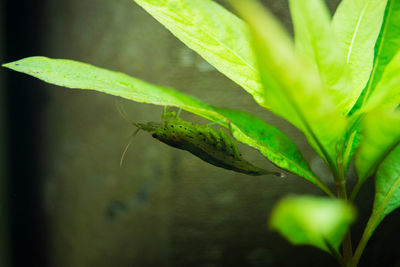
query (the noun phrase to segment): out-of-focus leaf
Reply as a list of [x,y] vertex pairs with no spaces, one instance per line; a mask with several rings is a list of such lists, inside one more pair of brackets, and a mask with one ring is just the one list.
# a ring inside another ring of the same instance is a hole
[[358,175],[358,181],[353,194],[355,195],[365,180],[374,173],[377,167],[386,156],[400,140],[400,112],[394,112],[383,109],[375,109],[364,115],[362,126],[362,137],[359,148],[356,154],[355,164]]
[[323,0],[289,0],[295,34],[295,43],[297,51],[301,54],[309,58],[318,70],[323,83],[328,89],[338,110],[343,113],[347,113],[348,109],[351,107],[352,101],[349,94],[350,78],[345,56],[339,46],[335,38],[331,23],[331,18],[328,10]]
[[318,179],[312,172],[294,143],[283,133],[278,129],[268,124],[264,121],[254,116],[240,111],[217,108],[207,104],[199,100],[169,88],[153,85],[125,74],[96,67],[91,65],[70,60],[56,59],[51,59],[44,57],[31,57],[2,65],[8,68],[25,73],[50,83],[70,88],[95,90],[139,102],[167,106],[176,106],[198,115],[217,122],[226,127],[231,126],[233,134],[237,140],[254,147],[261,151],[267,158],[281,168],[286,169],[320,186],[323,191],[332,194]]
[[382,75],[381,79],[378,83],[364,107],[365,110],[370,110],[377,107],[382,107],[395,108],[400,102],[400,48],[395,56],[386,67]]
[[363,127],[363,136],[359,151],[358,150],[355,163],[359,179],[355,189],[355,194],[366,179],[373,174],[379,164],[387,154],[400,140],[400,113],[395,110],[400,101],[400,50],[386,67],[379,82],[377,84],[375,89],[362,109],[362,112],[368,112],[364,119]]
[[326,242],[328,242],[333,248],[337,250],[347,231],[350,225],[355,220],[355,212],[352,206],[341,200],[337,200],[308,196],[292,197],[287,197],[279,202],[274,208],[271,214],[270,221],[271,228],[279,232],[293,244],[302,244],[311,245],[329,252]]
[[241,86],[252,95],[257,95],[262,93],[262,89],[251,48],[250,35],[247,27],[244,22],[215,2],[210,0],[134,0],[185,44],[199,54],[212,65],[221,72]]
[[336,36],[351,72],[352,82],[347,92],[352,100],[350,108],[354,105],[368,81],[373,66],[374,52],[374,48],[382,23],[387,0],[343,0],[335,13],[333,19],[333,25]]
[[335,172],[336,167],[337,145],[343,137],[347,123],[346,119],[337,110],[327,90],[322,86],[318,73],[295,54],[293,42],[287,33],[275,18],[256,1],[232,1],[236,9],[248,23],[253,33],[256,52],[265,92],[264,102],[275,113],[285,118],[305,133],[310,143],[328,163]]
[[349,117],[349,126],[347,129],[345,136],[344,135],[345,144],[342,151],[339,155],[338,161],[343,168],[343,174],[346,174],[351,161],[353,156],[355,153],[358,146],[360,142],[361,123],[361,119],[358,115],[354,115]]
[[373,92],[378,82],[379,82],[386,67],[396,54],[399,50],[400,46],[400,0],[388,0],[385,12],[384,19],[380,32],[378,39],[375,45],[375,52],[373,68],[371,74],[370,78],[367,85],[364,89],[361,95],[352,111],[353,112],[357,110],[364,105],[366,101]]

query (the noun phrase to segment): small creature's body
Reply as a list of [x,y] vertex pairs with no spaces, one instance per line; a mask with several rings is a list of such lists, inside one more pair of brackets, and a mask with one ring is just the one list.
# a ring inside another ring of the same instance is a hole
[[177,148],[188,151],[203,160],[213,165],[238,172],[256,176],[263,175],[272,174],[283,178],[283,174],[276,172],[265,170],[255,166],[243,159],[239,151],[235,142],[221,129],[218,131],[211,127],[206,125],[196,125],[186,121],[179,119],[175,112],[164,112],[161,123],[133,123],[140,129],[151,133],[153,137],[164,143]]

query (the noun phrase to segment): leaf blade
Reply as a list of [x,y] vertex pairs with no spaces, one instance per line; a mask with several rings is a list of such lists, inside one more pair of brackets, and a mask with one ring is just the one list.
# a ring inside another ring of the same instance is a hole
[[397,145],[379,167],[376,176],[376,188],[374,206],[372,214],[378,218],[374,225],[376,225],[374,228],[389,214],[394,210],[400,207],[400,166],[399,162],[400,154],[400,145]]
[[383,159],[400,140],[400,113],[382,109],[374,109],[365,115],[362,124],[362,137],[358,151],[356,152],[355,165],[358,176],[358,180],[354,190],[353,195],[357,193],[358,190],[367,178],[373,175],[377,167]]
[[363,106],[363,111],[367,111],[379,107],[396,108],[400,101],[400,48],[392,59],[386,67],[382,74],[380,81],[377,84],[375,90],[371,94],[364,107]]
[[309,165],[292,141],[277,128],[271,125],[267,124],[262,120],[257,117],[235,110],[215,108],[217,112],[221,114],[230,121],[235,122],[231,128],[231,132],[234,137],[244,143],[257,149],[272,162],[273,162],[278,166],[302,177],[315,184],[330,196],[333,196],[329,189],[322,183],[318,177],[314,174]]
[[351,99],[348,94],[350,78],[346,63],[346,59],[339,48],[331,23],[331,18],[328,10],[323,0],[305,0],[301,1],[291,0],[289,2],[294,27],[296,51],[310,60],[319,73],[323,84],[328,90],[338,110],[344,114],[351,108]]
[[[318,185],[320,180],[314,175],[294,143],[282,132],[259,118],[241,111],[231,110],[214,107],[197,99],[170,88],[154,85],[122,73],[104,69],[87,64],[70,60],[54,59],[43,57],[32,57],[2,65],[19,72],[25,73],[49,83],[70,88],[94,90],[105,93],[118,96],[138,102],[180,107],[188,111],[216,122],[222,121],[223,126],[228,127],[228,120],[235,130],[233,132],[237,140],[254,147],[262,152],[267,158],[280,167],[296,174]],[[264,131],[264,134],[268,135],[268,140],[263,140],[260,136],[260,131]],[[252,127],[246,120],[255,122],[259,129]],[[328,193],[330,189],[321,188]],[[296,167],[290,166],[294,163],[298,164]],[[240,130],[241,134],[237,134]]]
[[377,227],[378,227],[381,221],[391,212],[399,207],[400,207],[400,165],[398,161],[400,157],[400,145],[397,145],[389,155],[385,159],[379,167],[375,179],[375,196],[373,209],[361,239],[354,255],[353,262],[356,266],[366,246],[368,241]]
[[311,196],[293,196],[282,199],[273,209],[270,219],[270,227],[279,232],[292,243],[297,245],[300,244],[311,245],[326,251],[331,252],[325,242],[328,242],[333,248],[337,250],[346,233],[348,228],[355,218],[355,212],[353,207],[341,200],[335,199],[335,200]]
[[209,0],[134,0],[176,36],[180,40],[203,57],[207,61],[221,72],[241,86],[252,95],[256,95],[262,93],[258,72],[255,63],[254,56],[251,49],[250,36],[246,25],[241,20],[218,4]]
[[352,78],[352,85],[349,89],[348,93],[352,101],[352,105],[354,105],[368,81],[372,68],[374,56],[374,46],[381,28],[382,23],[387,0],[343,0],[340,4],[334,15],[332,23],[334,28],[337,39],[342,49],[342,53],[346,56],[346,61],[350,69]]
[[386,8],[383,22],[378,39],[375,45],[374,52],[374,63],[370,78],[367,85],[363,90],[362,95],[361,95],[352,111],[353,112],[362,107],[370,96],[374,91],[383,74],[386,67],[395,56],[400,46],[400,36],[399,32],[400,26],[400,0],[388,0]]
[[321,84],[317,73],[313,70],[295,54],[292,40],[275,18],[256,1],[238,1],[232,1],[236,9],[245,19],[249,23],[255,42],[255,48],[265,92],[264,101],[271,111],[286,119],[302,131],[316,151],[327,161],[333,171],[337,171],[336,157],[338,153],[337,146],[344,134],[347,123],[347,119],[338,112],[329,94]]

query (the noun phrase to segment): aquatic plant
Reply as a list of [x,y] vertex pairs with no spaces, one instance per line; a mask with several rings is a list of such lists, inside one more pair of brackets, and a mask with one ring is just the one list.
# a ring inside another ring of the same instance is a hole
[[[270,161],[280,168],[304,178],[324,191],[328,197],[294,196],[285,198],[276,205],[270,217],[270,226],[295,244],[308,244],[326,251],[333,255],[342,266],[356,266],[369,239],[382,220],[391,212],[400,206],[400,114],[398,108],[400,100],[400,0],[343,0],[332,17],[322,0],[289,0],[295,33],[294,41],[271,13],[256,1],[229,1],[241,19],[212,0],[134,0],[188,46],[199,54],[212,65],[252,95],[256,103],[287,120],[303,132],[311,146],[326,163],[333,174],[336,194],[314,173],[294,143],[282,131],[257,117],[242,111],[216,107],[170,88],[154,85],[118,72],[111,71],[75,61],[42,57],[31,57],[2,65],[8,68],[28,74],[50,83],[70,88],[95,90],[139,102],[178,107],[198,115],[227,128],[236,140],[257,149]],[[355,209],[352,204],[360,188],[367,179],[375,178],[375,199],[370,218],[354,254],[351,245],[350,225],[355,221]],[[346,189],[348,178],[348,168],[353,158],[359,180],[349,195]]]

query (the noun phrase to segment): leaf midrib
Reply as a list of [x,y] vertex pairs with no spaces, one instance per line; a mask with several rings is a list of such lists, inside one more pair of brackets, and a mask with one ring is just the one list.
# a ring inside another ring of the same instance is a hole
[[367,2],[361,12],[358,20],[357,23],[356,27],[353,33],[351,42],[350,44],[348,53],[347,58],[347,64],[349,64],[353,49],[353,46],[355,42],[361,22],[364,16],[364,14],[368,6],[368,2]]

